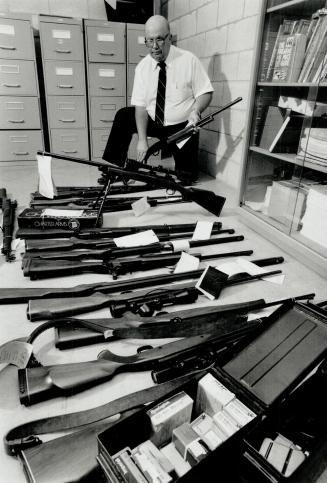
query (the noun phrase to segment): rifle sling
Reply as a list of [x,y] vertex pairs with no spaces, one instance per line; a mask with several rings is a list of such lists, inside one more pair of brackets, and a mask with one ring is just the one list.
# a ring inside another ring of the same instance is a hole
[[6,450],[9,455],[16,455],[24,449],[34,446],[42,444],[42,441],[36,435],[45,434],[87,426],[97,423],[115,415],[119,415],[165,396],[171,392],[179,388],[194,377],[200,377],[193,374],[188,375],[123,396],[115,400],[98,407],[82,411],[35,420],[13,428],[8,432],[4,438],[4,442]]

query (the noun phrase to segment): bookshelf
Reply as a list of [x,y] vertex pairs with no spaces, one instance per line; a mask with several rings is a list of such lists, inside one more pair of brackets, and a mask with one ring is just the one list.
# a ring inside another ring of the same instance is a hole
[[243,184],[241,188],[240,207],[243,219],[258,231],[278,243],[323,275],[327,276],[327,0],[267,0],[262,2],[254,69],[251,82],[251,91],[245,139]]

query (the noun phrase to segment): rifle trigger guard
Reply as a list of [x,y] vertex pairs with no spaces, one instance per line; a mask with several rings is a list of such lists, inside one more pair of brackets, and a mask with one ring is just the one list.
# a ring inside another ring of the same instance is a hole
[[12,440],[8,441],[6,448],[8,454],[17,456],[22,450],[42,444],[42,440],[36,436],[32,435],[29,435],[29,436]]
[[153,346],[149,345],[145,345],[137,348],[137,353],[147,352],[145,351],[149,350],[153,349]]

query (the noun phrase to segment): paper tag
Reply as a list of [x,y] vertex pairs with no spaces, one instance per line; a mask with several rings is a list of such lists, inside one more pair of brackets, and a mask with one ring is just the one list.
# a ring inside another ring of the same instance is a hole
[[52,36],[53,38],[62,39],[70,39],[71,37],[71,32],[68,30],[52,30]]
[[187,251],[190,249],[190,245],[189,241],[185,240],[173,240],[175,241],[170,241],[171,246],[173,247],[173,251],[176,252],[183,251]]
[[115,40],[114,34],[102,33],[98,33],[97,36],[97,41],[108,42],[114,42]]
[[23,252],[25,249],[25,240],[24,240],[20,238],[15,238],[17,239],[12,240],[11,246],[11,250],[14,251],[22,250]]
[[73,68],[69,68],[57,67],[55,69],[56,75],[67,76],[72,76],[73,74]]
[[131,206],[135,216],[140,216],[147,212],[151,207],[149,203],[148,202],[146,197],[143,197],[138,200],[132,203]]
[[157,235],[151,230],[145,230],[147,231],[140,232],[135,234],[123,236],[118,238],[112,238],[117,247],[125,248],[127,247],[144,246],[159,242]]
[[47,217],[55,217],[72,218],[81,217],[83,214],[83,210],[63,210],[55,209],[47,208],[49,209],[44,209],[42,213],[42,216]]
[[145,37],[143,36],[138,36],[138,44],[142,44],[142,46],[145,42]]
[[185,139],[177,143],[176,142],[176,146],[180,149],[183,147],[190,138],[192,136],[190,136]]
[[52,157],[50,156],[37,155],[39,182],[38,190],[41,195],[52,200],[57,193],[56,187],[53,182],[51,165],[52,163]]
[[15,36],[15,30],[13,25],[0,24],[0,34],[9,35]]
[[213,226],[213,222],[203,221],[198,221],[195,228],[192,238],[192,240],[205,240],[210,238]]
[[173,273],[179,273],[196,270],[198,269],[200,262],[200,260],[196,257],[185,252],[182,252],[181,256],[177,264],[176,265]]
[[98,69],[99,75],[101,77],[115,77],[115,69],[108,69],[100,68],[102,69]]
[[[236,263],[243,268],[239,271],[244,271],[250,274],[251,275],[264,274],[268,271],[267,270],[251,262],[240,257],[236,259]],[[285,275],[281,274],[280,275],[264,277],[263,275],[262,280],[263,280],[280,285],[284,283]]]
[[13,340],[6,343],[0,346],[0,363],[14,364],[21,369],[25,368],[29,360],[32,353],[33,347],[32,345],[22,341],[17,341]]
[[228,278],[228,275],[222,272],[216,268],[209,265],[205,270],[196,284],[195,287],[202,293],[210,300],[218,299],[220,293]]

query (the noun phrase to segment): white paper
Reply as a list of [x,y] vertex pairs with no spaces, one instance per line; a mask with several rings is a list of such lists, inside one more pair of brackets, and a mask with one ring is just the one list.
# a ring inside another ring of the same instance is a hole
[[116,9],[117,4],[117,0],[104,0],[114,9]]
[[115,69],[108,69],[100,68],[102,69],[98,69],[99,75],[101,77],[115,77]]
[[0,24],[0,34],[9,35],[15,36],[15,30],[13,25]]
[[13,364],[21,369],[25,368],[30,358],[33,349],[32,345],[22,341],[14,340],[8,342],[4,344],[0,347],[0,363]]
[[112,238],[117,247],[123,247],[121,248],[139,246],[144,246],[159,242],[157,235],[155,234],[153,230],[148,230],[141,232],[116,238]]
[[52,175],[52,170],[51,166],[52,162],[52,157],[50,156],[37,155],[38,170],[39,182],[38,190],[41,195],[47,197],[45,198],[53,199],[57,192],[56,188],[53,182]]
[[47,217],[55,217],[72,218],[81,217],[83,214],[83,210],[67,210],[53,209],[47,208],[49,209],[44,209],[42,213],[42,216]]
[[206,240],[210,238],[213,226],[213,222],[205,221],[198,221],[195,228],[192,238],[192,240]]
[[25,251],[25,240],[20,238],[16,238],[12,240],[11,246],[11,250],[14,251]]
[[[204,290],[201,286],[202,281],[206,274],[208,269],[209,269],[210,265],[207,265],[205,269],[197,282],[195,286],[198,290],[210,300],[212,301],[215,300],[215,297],[211,294]],[[213,267],[211,268],[215,268],[217,267]]]
[[183,251],[188,251],[190,248],[190,244],[188,240],[174,240],[169,242],[172,245],[173,249],[174,252]]
[[[217,266],[217,268],[230,276],[241,272],[245,272],[251,275],[264,274],[268,271],[261,267],[260,267],[253,263],[243,258],[239,257],[232,262],[228,262],[221,265]],[[262,281],[263,280],[280,285],[284,283],[285,275],[282,274],[274,276],[262,277]]]
[[68,30],[52,30],[52,36],[53,38],[62,39],[70,39],[71,37],[71,32]]
[[73,74],[73,68],[69,68],[57,67],[55,69],[56,75],[67,76],[72,76]]
[[132,203],[131,206],[135,216],[140,216],[147,212],[151,207],[149,203],[148,202],[146,197],[143,197],[138,200]]
[[196,257],[185,252],[182,252],[181,256],[177,264],[176,265],[173,273],[179,273],[196,270],[198,269],[200,262],[200,260]]
[[145,37],[143,36],[138,36],[138,44],[142,44],[142,46],[145,42]]
[[177,143],[176,142],[176,146],[180,149],[183,147],[190,138],[192,136],[190,136],[188,137]]
[[102,33],[98,33],[97,36],[97,41],[108,42],[114,42],[115,40],[114,34]]

